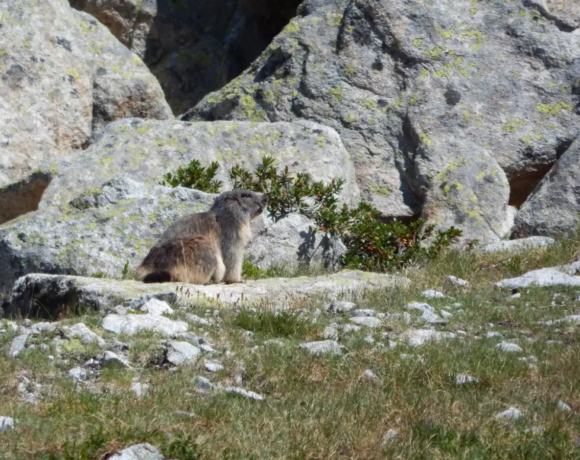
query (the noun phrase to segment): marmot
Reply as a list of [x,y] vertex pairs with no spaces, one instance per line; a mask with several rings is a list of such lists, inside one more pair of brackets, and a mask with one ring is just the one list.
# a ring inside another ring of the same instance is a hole
[[235,283],[241,282],[242,265],[244,250],[251,238],[250,221],[262,213],[266,207],[268,199],[267,195],[245,190],[235,190],[220,194],[209,211],[184,217],[176,221],[164,232],[137,269],[135,278],[146,283],[181,282],[196,284]]

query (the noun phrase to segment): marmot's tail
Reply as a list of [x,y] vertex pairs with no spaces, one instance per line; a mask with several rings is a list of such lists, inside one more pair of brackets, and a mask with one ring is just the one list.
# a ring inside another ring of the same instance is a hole
[[172,278],[170,273],[166,271],[159,271],[155,272],[152,272],[148,274],[144,277],[142,281],[145,283],[158,283],[171,282],[171,278]]

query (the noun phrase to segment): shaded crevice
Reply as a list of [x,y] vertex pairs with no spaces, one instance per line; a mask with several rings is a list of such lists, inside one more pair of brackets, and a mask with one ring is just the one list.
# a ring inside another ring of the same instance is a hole
[[517,207],[521,207],[543,179],[547,175],[557,162],[573,143],[573,139],[565,139],[555,148],[555,160],[548,163],[541,164],[532,166],[514,174],[510,174],[508,178],[511,192],[510,193],[509,205]]
[[35,173],[26,179],[15,183],[0,189],[0,225],[27,213],[37,210],[38,206],[47,187],[50,185],[52,178],[49,174],[43,173]]
[[535,10],[539,13],[544,17],[553,23],[561,32],[570,33],[574,32],[578,27],[573,27],[566,23],[556,16],[552,14],[536,1],[528,0],[524,0],[524,5],[531,9]]

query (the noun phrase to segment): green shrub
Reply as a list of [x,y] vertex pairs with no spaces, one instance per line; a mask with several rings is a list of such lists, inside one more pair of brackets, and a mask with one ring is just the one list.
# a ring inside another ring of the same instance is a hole
[[203,167],[199,161],[194,159],[185,167],[178,168],[175,174],[167,173],[163,178],[161,185],[165,185],[173,187],[179,186],[196,189],[208,193],[218,193],[222,185],[222,181],[214,180],[219,166],[218,162],[214,161],[207,167]]
[[[397,221],[385,222],[380,219],[380,212],[369,204],[360,202],[356,209],[338,205],[338,197],[344,184],[344,179],[336,178],[326,185],[321,181],[315,182],[308,173],[291,173],[288,167],[279,172],[274,159],[266,156],[253,173],[237,165],[228,172],[235,189],[247,189],[268,194],[268,211],[276,220],[289,213],[298,212],[313,220],[316,226],[315,230],[325,232],[328,236],[341,238],[347,248],[343,261],[345,266],[365,270],[382,271],[433,258],[450,245],[463,233],[454,227],[436,232],[433,225],[428,226],[420,219],[408,225]],[[204,169],[196,159],[185,168],[179,168],[175,175],[167,174],[163,180],[173,186],[179,185],[217,193],[222,183],[214,180],[218,167],[217,161]],[[260,277],[264,272],[249,264],[244,264],[244,274],[251,278]]]
[[[336,196],[340,191],[345,182],[341,179],[334,179],[326,186],[322,181],[314,182],[309,174],[305,173],[290,174],[288,166],[279,174],[274,159],[266,156],[262,159],[262,164],[257,167],[253,174],[237,165],[232,168],[229,174],[235,189],[246,189],[268,194],[268,210],[274,218],[278,219],[289,213],[299,212],[310,217],[320,210],[333,208],[337,202]],[[305,201],[309,197],[314,203],[309,206]]]

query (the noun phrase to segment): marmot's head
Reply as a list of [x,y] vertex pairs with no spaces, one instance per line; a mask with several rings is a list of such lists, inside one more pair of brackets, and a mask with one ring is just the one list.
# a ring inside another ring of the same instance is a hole
[[261,214],[266,208],[268,200],[268,195],[258,193],[248,190],[233,190],[221,194],[215,201],[212,210],[225,210],[239,217],[246,217],[247,215],[251,220]]

